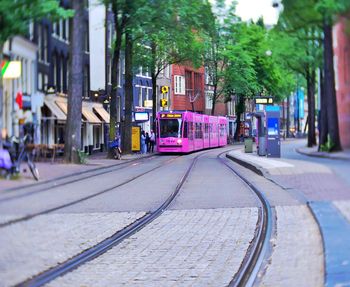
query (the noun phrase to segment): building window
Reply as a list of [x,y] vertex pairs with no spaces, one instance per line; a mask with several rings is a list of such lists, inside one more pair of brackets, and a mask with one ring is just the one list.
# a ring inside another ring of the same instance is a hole
[[63,92],[64,90],[64,59],[65,58],[61,57],[60,73],[60,91]]
[[43,34],[42,41],[43,39],[42,48],[42,56],[41,60],[42,60],[46,63],[48,63],[48,29],[45,25],[43,28]]
[[185,95],[185,77],[181,76],[174,75],[174,93],[180,95]]
[[52,25],[52,35],[55,36],[57,35],[57,22],[54,22]]
[[111,48],[112,48],[113,36],[114,32],[113,34],[113,24],[114,23],[110,22],[108,24],[108,47]]
[[42,25],[40,24],[38,24],[37,33],[38,31],[38,38],[37,36],[38,42],[38,57],[39,61],[42,61],[43,55],[42,56],[43,51],[41,50],[43,50],[42,37]]
[[59,28],[60,26],[59,30],[60,32],[59,36],[62,40],[64,37],[64,28],[63,24],[64,24],[62,19],[60,19],[59,22]]
[[39,72],[38,75],[38,89],[39,91],[43,91],[43,74]]
[[54,54],[52,59],[53,67],[53,84],[55,87],[57,91],[58,80],[57,67],[57,58],[56,54]]
[[212,109],[213,100],[214,92],[212,91],[206,91],[205,93],[206,109]]
[[70,32],[69,25],[69,19],[67,19],[65,20],[65,24],[66,30],[65,28],[66,37],[67,38],[65,38],[68,43],[69,41],[69,35],[70,37],[69,32]]
[[100,141],[101,127],[97,125],[94,125],[93,128],[93,136],[94,148],[98,149],[99,147],[100,149]]
[[43,90],[47,90],[48,86],[48,76],[46,73],[44,76],[44,82],[43,80],[44,85],[42,89]]
[[83,91],[84,98],[89,98],[89,71],[88,66],[85,66],[84,69],[84,93]]
[[142,87],[139,87],[139,99],[138,97],[139,102],[139,106],[142,107],[143,105],[142,90],[143,90]]

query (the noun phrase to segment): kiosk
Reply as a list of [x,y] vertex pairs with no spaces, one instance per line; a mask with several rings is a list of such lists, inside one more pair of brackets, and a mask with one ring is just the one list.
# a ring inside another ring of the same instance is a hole
[[267,157],[281,157],[280,135],[280,107],[278,106],[266,106],[266,115],[267,137]]

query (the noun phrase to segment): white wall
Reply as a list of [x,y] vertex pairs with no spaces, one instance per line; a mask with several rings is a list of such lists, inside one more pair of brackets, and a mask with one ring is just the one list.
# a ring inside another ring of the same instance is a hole
[[90,56],[90,89],[94,91],[101,89],[105,89],[105,19],[106,15],[105,6],[101,4],[99,0],[89,0],[89,22]]

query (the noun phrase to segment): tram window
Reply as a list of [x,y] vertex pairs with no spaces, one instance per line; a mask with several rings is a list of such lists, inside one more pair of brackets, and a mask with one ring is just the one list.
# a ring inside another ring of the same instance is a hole
[[160,136],[161,138],[172,137],[180,138],[181,136],[181,126],[182,120],[180,119],[168,119],[164,120],[160,120],[159,122],[160,126]]
[[188,124],[185,120],[185,122],[183,122],[183,138],[187,138],[188,136]]
[[195,126],[195,138],[201,138],[203,137],[202,132],[202,124],[200,123],[196,123]]
[[193,140],[193,124],[194,123],[190,122],[188,124],[188,136],[189,140]]

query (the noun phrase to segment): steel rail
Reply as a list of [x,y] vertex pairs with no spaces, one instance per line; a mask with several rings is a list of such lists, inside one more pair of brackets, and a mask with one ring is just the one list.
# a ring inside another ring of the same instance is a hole
[[176,157],[168,160],[161,164],[145,172],[137,174],[137,175],[123,182],[103,190],[95,193],[64,204],[51,208],[42,211],[17,218],[1,223],[0,224],[0,228],[2,228],[8,226],[8,225],[17,223],[29,220],[35,217],[53,212],[79,203],[95,197],[108,192],[125,185],[157,169],[158,169],[171,162],[178,158],[179,157]]
[[[20,187],[5,190],[0,193],[0,196],[4,194],[4,192],[17,191],[23,190],[27,188],[34,188],[38,186],[40,188],[29,192],[22,194],[11,195],[4,198],[0,198],[0,203],[9,201],[39,193],[51,189],[64,186],[73,183],[81,181],[85,179],[109,173],[120,170],[127,167],[131,164],[133,164],[138,161],[142,162],[151,157],[145,157],[143,158],[133,159],[126,162],[111,165],[88,170],[75,173],[65,176],[58,177],[53,179]],[[79,177],[79,178],[66,181],[57,184],[56,182],[69,178],[80,176],[81,175],[85,175],[87,176]],[[44,185],[50,185],[48,186],[41,187]],[[87,175],[86,174],[92,174],[93,175]],[[51,185],[51,183],[55,183]]]
[[204,153],[201,153],[194,158],[190,166],[185,173],[170,196],[154,211],[145,215],[145,216],[131,224],[122,230],[117,232],[113,235],[94,246],[86,250],[63,263],[56,266],[24,282],[14,285],[17,287],[39,287],[75,269],[81,265],[101,255],[124,240],[137,232],[162,214],[166,210],[176,197],[189,175],[197,160]]
[[254,238],[248,249],[248,251],[238,271],[228,286],[232,287],[241,286],[253,286],[263,262],[264,259],[269,249],[271,236],[272,236],[273,219],[271,207],[268,200],[262,192],[244,176],[237,171],[220,156],[227,152],[223,152],[216,157],[236,175],[255,193],[261,203],[262,207],[259,214],[258,225]]

